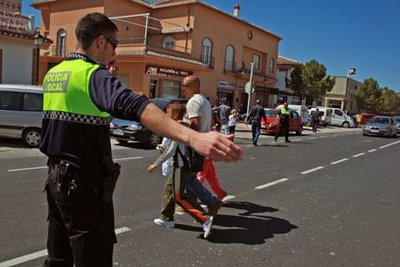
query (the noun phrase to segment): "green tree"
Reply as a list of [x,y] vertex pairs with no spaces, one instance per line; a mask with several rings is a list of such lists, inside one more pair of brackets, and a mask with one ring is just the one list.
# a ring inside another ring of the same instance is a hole
[[380,102],[379,100],[381,111],[388,113],[395,113],[399,111],[400,105],[400,98],[396,93],[395,91],[386,87],[384,87],[383,89],[382,87],[382,92],[380,98]]
[[360,85],[358,89],[357,95],[358,103],[358,107],[363,110],[370,112],[375,112],[379,111],[382,99],[381,97],[382,91],[380,90],[378,82],[372,78],[369,78],[364,80],[363,84]]
[[290,80],[290,88],[294,91],[302,98],[306,97],[306,93],[305,88],[302,77],[302,73],[304,66],[303,64],[299,64],[301,65],[296,65],[291,73]]
[[295,68],[291,76],[293,86],[294,84],[294,89],[303,97],[311,98],[313,100],[317,100],[317,99],[326,95],[326,93],[331,91],[335,83],[335,78],[327,75],[325,66],[317,61],[312,59],[311,61],[297,68]]

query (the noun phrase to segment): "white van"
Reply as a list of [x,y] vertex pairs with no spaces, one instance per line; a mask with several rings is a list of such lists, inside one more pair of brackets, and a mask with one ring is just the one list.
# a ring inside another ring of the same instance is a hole
[[[351,127],[355,127],[355,123],[353,119],[349,116],[342,110],[338,108],[324,107],[318,107],[319,110],[321,114],[321,123],[324,125],[328,125],[341,126],[345,128]],[[316,110],[316,108],[311,108],[310,110],[311,112]]]
[[288,104],[288,108],[291,110],[295,111],[300,115],[301,119],[303,125],[307,125],[308,121],[308,110],[307,106],[303,105],[300,105]]
[[28,147],[38,147],[40,143],[43,103],[43,90],[41,86],[18,84],[0,84],[0,136],[10,138],[21,138]]

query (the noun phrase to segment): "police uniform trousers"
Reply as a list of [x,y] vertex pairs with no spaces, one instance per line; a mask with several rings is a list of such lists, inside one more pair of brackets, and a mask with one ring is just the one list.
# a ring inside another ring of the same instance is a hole
[[55,267],[70,267],[74,266],[79,267],[112,267],[112,262],[113,246],[116,242],[113,205],[112,201],[107,203],[102,200],[102,195],[101,183],[107,174],[88,171],[83,171],[69,166],[66,171],[62,168],[64,161],[50,161],[48,177],[45,188],[47,193],[48,211],[48,238],[47,242],[48,256],[45,261],[44,266]]

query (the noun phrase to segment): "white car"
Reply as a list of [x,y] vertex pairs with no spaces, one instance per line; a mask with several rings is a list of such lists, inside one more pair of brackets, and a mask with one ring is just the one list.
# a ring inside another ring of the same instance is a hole
[[363,129],[363,135],[372,135],[390,137],[396,137],[397,135],[397,128],[395,122],[393,118],[388,116],[375,116],[371,119],[370,119]]
[[0,136],[10,138],[21,138],[28,147],[38,147],[41,139],[41,129],[43,109],[43,90],[41,86],[18,84],[0,84]]

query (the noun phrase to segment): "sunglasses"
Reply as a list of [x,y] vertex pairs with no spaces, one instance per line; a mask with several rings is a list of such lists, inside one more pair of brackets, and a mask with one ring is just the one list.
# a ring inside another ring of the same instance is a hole
[[181,84],[182,87],[189,87],[191,85],[187,84]]
[[111,44],[114,50],[116,49],[119,43],[119,41],[112,37],[104,35],[105,39]]

